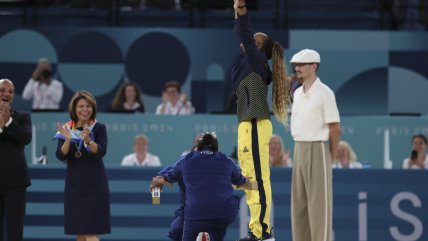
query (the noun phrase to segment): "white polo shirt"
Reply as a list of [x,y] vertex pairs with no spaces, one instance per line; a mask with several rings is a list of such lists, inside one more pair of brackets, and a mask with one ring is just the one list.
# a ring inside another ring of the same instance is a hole
[[122,161],[121,164],[123,166],[161,166],[161,163],[159,157],[155,155],[153,155],[147,152],[144,160],[141,164],[138,160],[136,153],[133,153],[125,156]]
[[328,123],[340,122],[339,112],[336,103],[334,92],[317,78],[306,94],[303,90],[303,86],[299,87],[294,93],[294,100],[292,108],[291,121],[291,131],[294,141],[325,141],[329,140],[329,132]]

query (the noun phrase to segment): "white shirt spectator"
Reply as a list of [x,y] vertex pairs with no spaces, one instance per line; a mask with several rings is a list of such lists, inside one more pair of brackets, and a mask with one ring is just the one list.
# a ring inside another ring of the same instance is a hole
[[[410,159],[408,158],[407,158],[403,160],[403,169],[420,169],[420,167],[414,164],[413,165],[409,167],[408,163]],[[428,170],[428,153],[425,157],[425,159],[423,163],[424,165],[424,169]]]
[[63,95],[63,84],[59,81],[55,79],[51,79],[51,81],[49,85],[45,83],[40,81],[36,81],[32,78],[30,78],[23,91],[22,98],[26,100],[33,100],[32,109],[59,109],[59,105]]
[[185,106],[181,101],[178,101],[176,105],[174,106],[169,102],[159,104],[156,109],[156,114],[159,115],[188,115],[193,114],[195,110],[190,101],[186,101],[186,102]]
[[[362,164],[359,162],[354,161],[349,163],[349,167],[346,169],[362,169]],[[340,162],[336,162],[338,163],[334,163],[332,167],[334,168],[341,169],[345,169]]]
[[161,166],[161,164],[160,160],[158,156],[148,153],[147,152],[144,160],[141,164],[138,160],[136,153],[131,153],[133,154],[126,155],[123,159],[121,163],[122,166]]

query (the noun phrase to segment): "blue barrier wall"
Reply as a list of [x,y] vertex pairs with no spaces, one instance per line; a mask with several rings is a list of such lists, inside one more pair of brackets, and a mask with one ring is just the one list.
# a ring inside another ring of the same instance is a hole
[[[333,224],[335,241],[405,241],[428,240],[428,233],[426,229],[428,225],[428,194],[425,187],[428,182],[428,172],[411,170],[333,170],[333,184]],[[152,178],[158,170],[154,168],[119,168],[108,167],[108,176],[110,185],[112,233],[108,235],[103,235],[101,240],[118,241],[159,241],[168,240],[165,235],[168,230],[175,209],[179,206],[178,188],[174,186],[172,190],[167,187],[161,195],[161,205],[151,205],[151,195],[148,191],[149,184]],[[29,189],[24,233],[26,241],[56,241],[73,240],[71,236],[64,236],[63,231],[63,191],[65,172],[65,168],[31,167],[32,185]],[[285,168],[274,168],[271,172],[273,199],[273,212],[272,219],[277,241],[291,241],[290,214],[290,203],[291,169]],[[248,215],[245,205],[241,205],[241,216],[229,227],[225,241],[235,240],[244,232]],[[242,190],[235,193],[242,198]]]
[[[46,27],[22,29],[14,29],[0,28],[0,68],[1,78],[7,77],[15,81],[17,94],[16,107],[23,109],[30,109],[30,103],[22,101],[20,94],[35,66],[36,59],[46,57],[54,63],[56,77],[63,81],[66,89],[61,106],[65,109],[72,93],[77,90],[84,89],[91,91],[98,99],[100,110],[105,110],[112,100],[118,86],[125,80],[137,81],[142,89],[148,113],[154,113],[157,104],[161,102],[161,90],[164,82],[174,79],[183,84],[183,91],[187,93],[208,91],[203,88],[191,89],[193,81],[210,81],[209,90],[225,90],[214,97],[208,94],[192,101],[196,104],[205,103],[196,110],[201,112],[222,111],[225,100],[224,95],[230,91],[230,86],[224,82],[229,76],[232,63],[239,53],[238,42],[232,30],[232,19],[229,29],[181,29],[159,28],[76,28]],[[285,47],[285,59],[289,60],[294,53],[303,48],[313,48],[320,52],[322,61],[319,73],[320,78],[335,91],[340,111],[344,115],[363,114],[416,113],[428,113],[428,105],[422,105],[423,97],[428,91],[428,70],[426,66],[428,59],[428,32],[332,31],[280,31],[270,30],[266,32],[271,35]]]
[[[191,148],[196,133],[208,131],[215,131],[218,137],[220,150],[227,154],[232,153],[233,149],[237,144],[237,119],[235,115],[215,115],[171,116],[159,116],[147,114],[111,114],[99,113],[98,120],[106,124],[109,140],[107,154],[105,158],[105,163],[118,166],[124,155],[133,152],[133,139],[136,134],[143,133],[150,138],[149,151],[159,156],[163,165],[171,165],[185,151]],[[411,155],[411,136],[418,133],[428,135],[428,117],[405,117],[371,116],[369,117],[342,117],[341,121],[342,129],[342,139],[350,142],[358,156],[359,162],[368,162],[373,167],[380,168],[384,167],[384,159],[393,160],[393,168],[401,168],[403,159]],[[56,144],[52,139],[56,131],[56,122],[65,123],[69,118],[67,113],[33,113],[32,117],[34,138],[32,143],[26,148],[27,158],[31,162],[33,155],[40,156],[44,145],[47,149],[49,165],[60,165],[55,156]],[[286,149],[293,149],[294,145],[289,130],[279,125],[273,116],[273,132],[281,136],[285,140]]]

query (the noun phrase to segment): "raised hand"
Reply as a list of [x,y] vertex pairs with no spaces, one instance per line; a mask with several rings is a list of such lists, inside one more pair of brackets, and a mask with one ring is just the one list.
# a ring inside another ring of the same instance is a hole
[[4,101],[0,101],[0,128],[3,128],[7,121],[9,120],[10,116],[10,107],[9,103]]
[[85,125],[82,132],[81,133],[81,139],[86,143],[90,141],[89,133],[90,133],[89,127],[86,125]]
[[241,6],[242,9],[242,6],[245,6],[245,0],[235,0],[234,3],[234,8],[237,12],[238,8],[239,10]]
[[0,128],[4,128],[6,122],[5,121],[3,115],[0,114]]
[[71,135],[70,131],[66,126],[61,124],[58,121],[57,123],[57,129],[59,133],[67,139],[71,139]]

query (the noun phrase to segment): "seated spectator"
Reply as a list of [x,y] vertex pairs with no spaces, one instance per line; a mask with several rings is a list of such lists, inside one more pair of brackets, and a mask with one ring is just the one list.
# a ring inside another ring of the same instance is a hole
[[273,134],[270,139],[269,146],[269,162],[270,166],[292,167],[292,160],[290,157],[290,152],[288,149],[287,152],[284,148],[283,140],[280,136]]
[[122,84],[116,94],[114,99],[112,103],[107,111],[117,112],[118,111],[134,111],[144,113],[145,109],[143,101],[141,97],[141,92],[139,87],[137,83],[133,82],[127,82]]
[[427,142],[427,138],[423,135],[421,134],[417,134],[419,135],[414,135],[412,138],[412,151],[410,157],[404,159],[403,164],[403,168],[406,169],[428,169],[428,156],[426,153]]
[[135,152],[124,157],[121,163],[122,166],[161,166],[161,162],[158,156],[152,154],[148,152],[148,148],[149,142],[148,138],[144,134],[140,134],[135,137],[134,142],[134,148]]
[[164,88],[163,95],[163,103],[159,104],[156,109],[156,115],[186,115],[193,114],[195,111],[190,101],[187,100],[187,96],[183,93],[181,93],[181,86],[178,82],[174,81],[170,81],[165,83]]
[[22,96],[23,100],[33,100],[32,107],[33,110],[59,110],[60,106],[60,102],[62,98],[63,94],[63,84],[59,81],[52,78],[52,68],[50,62],[45,58],[40,58],[38,62],[37,66],[28,82],[24,88]]
[[357,162],[357,156],[353,149],[348,142],[344,141],[340,141],[339,144],[334,160],[333,168],[346,169],[361,169],[363,165],[359,162]]

